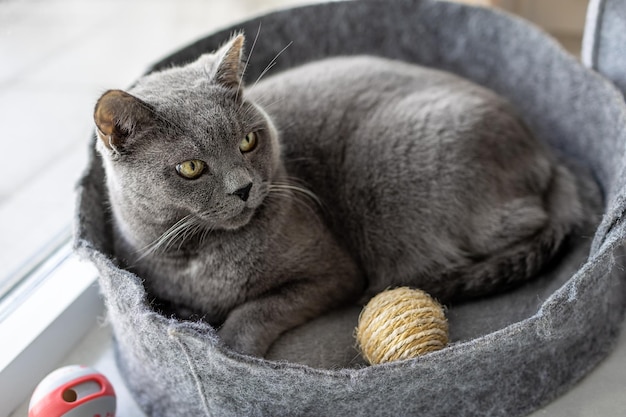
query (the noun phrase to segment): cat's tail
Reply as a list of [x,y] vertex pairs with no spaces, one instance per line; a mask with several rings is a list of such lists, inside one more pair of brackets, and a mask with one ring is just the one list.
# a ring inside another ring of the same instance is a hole
[[477,297],[509,289],[536,276],[549,266],[567,246],[568,238],[582,234],[586,230],[591,230],[591,225],[595,225],[595,211],[590,203],[585,202],[583,194],[599,195],[597,187],[591,178],[583,176],[575,176],[564,166],[556,165],[552,180],[543,197],[543,210],[547,216],[545,222],[531,234],[515,243],[481,259],[476,259],[471,265],[444,272],[442,279],[447,285],[443,286],[443,293],[437,296],[444,302]]

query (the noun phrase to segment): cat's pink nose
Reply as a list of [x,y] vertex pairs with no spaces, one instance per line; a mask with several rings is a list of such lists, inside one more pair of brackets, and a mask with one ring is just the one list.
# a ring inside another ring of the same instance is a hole
[[252,187],[253,183],[250,183],[245,186],[239,189],[232,193],[232,194],[238,196],[241,200],[245,201],[244,202],[248,200],[250,191]]

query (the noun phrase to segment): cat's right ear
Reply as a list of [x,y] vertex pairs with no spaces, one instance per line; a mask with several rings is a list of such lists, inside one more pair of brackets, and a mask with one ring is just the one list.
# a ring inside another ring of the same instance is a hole
[[132,95],[120,90],[109,90],[102,95],[96,104],[94,112],[94,119],[96,127],[97,136],[106,148],[116,154],[120,154],[129,139],[143,123],[147,121],[151,118],[152,112],[149,106],[145,103]]

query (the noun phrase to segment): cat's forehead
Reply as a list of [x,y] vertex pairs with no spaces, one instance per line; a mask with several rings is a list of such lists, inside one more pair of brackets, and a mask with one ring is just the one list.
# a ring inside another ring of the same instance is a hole
[[151,106],[160,117],[180,126],[199,127],[207,128],[213,125],[224,125],[225,121],[238,119],[239,110],[241,106],[236,103],[222,91],[215,86],[205,82],[169,84],[165,84],[150,82],[145,82],[134,87],[131,93]]
[[265,123],[265,119],[255,106],[243,99],[244,92],[240,90],[235,91],[226,89],[214,82],[209,74],[203,66],[196,64],[184,67],[177,67],[143,76],[128,92],[148,104],[158,116],[158,119],[174,128],[181,134],[206,138],[212,136],[226,139],[231,135],[241,135],[243,130],[257,127]]
[[[204,106],[226,104],[223,99],[224,93],[209,80],[198,77],[180,77],[175,74],[167,73],[163,74],[154,74],[141,79],[129,92],[156,107],[169,108],[179,106],[189,105]],[[188,74],[184,72],[182,74]]]

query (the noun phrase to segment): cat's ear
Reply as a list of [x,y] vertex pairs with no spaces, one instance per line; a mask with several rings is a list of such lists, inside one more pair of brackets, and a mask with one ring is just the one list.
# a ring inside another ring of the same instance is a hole
[[102,95],[96,104],[94,112],[94,119],[96,126],[97,135],[106,148],[116,153],[120,153],[129,138],[144,124],[151,120],[152,116],[152,112],[149,106],[145,103],[132,95],[120,90],[109,90]]
[[241,82],[241,78],[243,75],[243,47],[245,38],[243,34],[238,34],[221,47],[215,54],[217,58],[215,65],[214,79],[219,84],[230,89],[239,89]]

